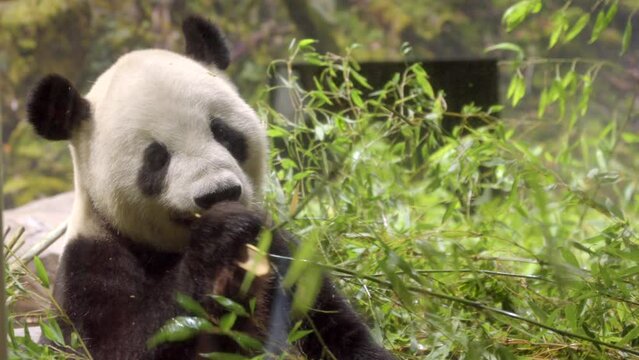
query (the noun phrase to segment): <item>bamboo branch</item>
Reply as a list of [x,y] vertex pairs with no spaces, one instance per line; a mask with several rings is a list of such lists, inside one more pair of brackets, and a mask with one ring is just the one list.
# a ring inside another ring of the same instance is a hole
[[[621,346],[567,331],[549,326],[532,319],[527,318],[513,312],[507,311],[489,306],[480,302],[441,293],[413,286],[408,286],[405,288],[412,292],[459,303],[467,306],[501,315],[521,321],[537,327],[545,329],[565,337],[577,339],[589,342],[598,345],[618,350],[627,353],[639,356],[639,350]],[[274,258],[292,261],[293,260],[302,261],[311,265],[315,265],[335,272],[344,274],[373,282],[388,288],[392,290],[392,284],[387,281],[378,279],[374,276],[360,274],[356,272],[331,265],[322,264],[303,259],[294,259],[290,257],[269,254],[269,257]]]
[[21,262],[27,264],[32,261],[34,257],[39,255],[50,246],[63,235],[66,231],[67,227],[67,221],[64,221],[55,228],[55,229],[48,233],[46,237],[41,240],[24,254],[20,258]]

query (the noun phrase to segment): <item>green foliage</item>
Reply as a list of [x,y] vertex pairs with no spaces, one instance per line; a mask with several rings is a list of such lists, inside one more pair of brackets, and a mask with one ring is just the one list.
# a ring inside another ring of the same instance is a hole
[[[85,345],[76,333],[67,338],[63,336],[60,322],[68,323],[68,318],[64,315],[58,316],[55,311],[45,307],[27,312],[19,312],[14,309],[24,309],[24,301],[30,301],[34,304],[53,304],[52,308],[59,307],[52,298],[49,288],[49,277],[42,262],[38,257],[34,257],[34,272],[15,258],[14,254],[22,245],[21,237],[23,232],[19,231],[10,237],[7,231],[3,234],[3,243],[5,247],[3,253],[3,263],[5,267],[7,304],[10,311],[8,330],[9,360],[28,359],[88,359]],[[42,340],[47,340],[50,344],[44,344],[37,338],[32,337],[33,328],[39,328]],[[45,291],[38,291],[29,285],[38,282],[44,286]]]
[[49,280],[48,275],[45,268],[43,263],[42,262],[39,257],[35,256],[33,261],[35,266],[36,274],[42,285],[46,288],[48,288],[50,283]]
[[72,189],[73,172],[68,147],[63,143],[46,142],[38,138],[31,127],[25,122],[21,122],[10,136],[8,144],[4,146],[7,179],[4,185],[4,194],[11,199],[8,205],[21,204],[40,197],[53,195]]
[[177,342],[189,339],[202,332],[207,332],[215,330],[213,324],[209,321],[200,317],[195,317],[179,316],[170,320],[160,328],[158,332],[151,337],[147,343],[148,348],[153,348],[162,343],[169,342]]
[[[555,116],[553,141],[540,142],[524,132],[529,124],[494,120],[487,109],[472,110],[473,115],[483,117],[488,125],[478,129],[461,126],[451,134],[442,133],[441,122],[451,115],[465,119],[466,113],[450,114],[427,81],[425,70],[416,66],[396,76],[383,89],[367,89],[353,57],[319,56],[304,41],[291,46],[292,57],[284,63],[291,75],[281,82],[295,105],[294,118],[286,118],[264,105],[260,111],[268,118],[273,145],[274,186],[269,192],[271,211],[280,221],[295,227],[311,243],[318,243],[334,274],[342,278],[362,307],[368,310],[378,335],[385,334],[386,346],[402,351],[405,358],[485,357],[546,356],[554,358],[606,358],[638,353],[629,344],[638,344],[633,315],[637,302],[633,284],[639,247],[633,221],[636,217],[637,162],[624,156],[636,138],[623,129],[636,114],[633,105],[612,121],[594,122],[589,112],[595,83],[601,71],[624,71],[608,61],[527,59],[522,47],[506,42],[490,49],[513,51],[517,56],[508,96],[515,107],[532,92],[540,120]],[[549,39],[553,47],[576,41],[592,17],[566,6],[554,14],[572,14],[564,20],[556,20]],[[290,67],[297,58],[326,67],[312,89],[300,89]],[[296,255],[294,274],[319,261],[316,256]],[[528,66],[549,67],[553,75],[547,83],[545,76],[529,78]],[[605,16],[614,16],[616,3],[605,6]],[[526,20],[510,21],[512,31]]]
[[507,9],[504,13],[502,20],[508,31],[511,31],[525,20],[529,15],[539,13],[541,10],[543,5],[541,0],[524,0],[516,3]]

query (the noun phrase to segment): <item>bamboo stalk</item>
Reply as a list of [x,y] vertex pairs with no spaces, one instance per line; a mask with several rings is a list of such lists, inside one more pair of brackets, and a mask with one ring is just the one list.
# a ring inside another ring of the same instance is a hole
[[34,257],[39,255],[58,239],[66,232],[67,226],[67,221],[65,221],[60,224],[53,230],[46,235],[46,237],[41,240],[20,257],[21,262],[27,264],[32,261]]

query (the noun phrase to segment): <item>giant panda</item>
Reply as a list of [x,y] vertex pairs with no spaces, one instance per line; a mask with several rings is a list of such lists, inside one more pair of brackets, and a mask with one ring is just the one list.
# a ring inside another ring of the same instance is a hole
[[[271,225],[260,207],[267,160],[267,140],[265,130],[252,108],[245,103],[223,71],[229,64],[229,52],[220,30],[202,17],[192,16],[182,22],[186,46],[185,55],[158,49],[137,50],[124,55],[97,79],[84,98],[65,77],[53,74],[42,79],[33,89],[27,102],[28,119],[38,134],[48,140],[68,140],[73,161],[75,197],[67,232],[67,241],[54,286],[54,297],[70,321],[63,331],[77,330],[94,359],[191,359],[207,352],[245,353],[237,343],[222,335],[206,334],[182,341],[168,342],[156,347],[147,347],[147,340],[170,319],[187,313],[176,301],[177,292],[193,297],[214,318],[224,314],[224,309],[208,295],[217,294],[245,304],[251,295],[257,302],[253,318],[238,320],[234,328],[261,339],[270,355],[294,354],[312,359],[393,359],[392,355],[374,342],[366,325],[325,276],[314,305],[305,318],[303,326],[315,332],[301,339],[292,349],[286,345],[286,337],[295,319],[290,318],[291,291],[282,287],[277,274],[286,271],[286,261],[273,262],[271,271],[257,278],[246,295],[239,292],[239,283],[246,273],[241,263],[247,259],[246,244],[255,243],[261,230]],[[282,230],[273,232],[270,253],[289,257],[296,240]]]

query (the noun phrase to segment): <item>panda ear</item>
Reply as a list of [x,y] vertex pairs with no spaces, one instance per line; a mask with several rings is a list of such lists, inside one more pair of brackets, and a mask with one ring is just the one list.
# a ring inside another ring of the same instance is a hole
[[192,15],[186,18],[183,22],[182,27],[186,43],[186,54],[190,57],[198,61],[206,63],[214,63],[219,69],[223,70],[227,68],[230,62],[230,54],[224,37],[222,33],[217,27],[207,20],[201,17]]
[[42,79],[30,93],[27,103],[27,112],[29,122],[33,125],[36,132],[41,136],[49,140],[67,140],[71,138],[72,130],[77,127],[80,122],[90,116],[90,105],[88,101],[84,99],[67,79],[61,76],[55,74],[51,74]]

